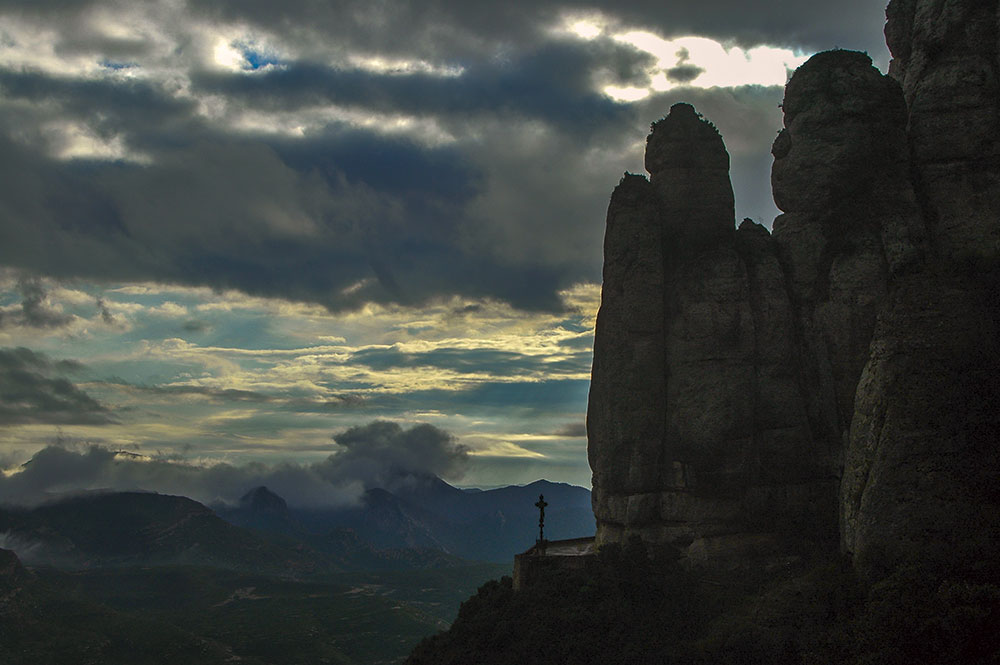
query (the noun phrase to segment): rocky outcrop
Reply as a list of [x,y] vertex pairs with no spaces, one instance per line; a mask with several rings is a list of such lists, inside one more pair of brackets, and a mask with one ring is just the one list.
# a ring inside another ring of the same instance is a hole
[[773,192],[780,214],[771,233],[747,220],[734,230],[727,155],[719,133],[688,105],[675,105],[648,137],[646,163],[651,178],[627,175],[613,194],[608,213],[602,305],[597,324],[588,431],[599,542],[639,535],[646,541],[674,545],[692,559],[732,559],[755,547],[772,556],[800,537],[839,542],[868,576],[911,556],[932,557],[961,543],[968,560],[984,555],[1000,533],[1000,454],[995,449],[1000,436],[1000,201],[998,3],[967,0],[893,0],[886,35],[894,57],[890,77],[877,72],[866,54],[844,51],[821,52],[797,70],[786,87],[783,128],[774,143]]
[[912,273],[895,279],[870,346],[870,359],[858,387],[841,495],[842,543],[861,571],[872,578],[908,559],[945,562],[951,570],[974,566],[991,556],[1000,535],[1000,459],[996,446],[1000,438],[1000,306],[998,299],[1000,245],[1000,98],[997,50],[999,2],[894,1],[888,8],[887,40],[894,57],[890,73],[901,81],[908,106],[908,132],[912,153],[912,175],[928,232],[923,259]]
[[866,363],[878,315],[888,301],[892,281],[922,268],[926,232],[910,177],[909,147],[906,132],[906,106],[898,82],[877,72],[867,55],[844,50],[817,54],[795,72],[787,85],[783,104],[785,127],[775,140],[772,184],[775,201],[784,212],[775,220],[773,233],[799,324],[800,370],[812,433],[833,477],[839,477],[854,415],[856,387]]
[[1000,224],[996,224],[1000,201],[1000,11],[996,0],[892,0],[887,10],[886,40],[893,57],[889,73],[901,82],[909,111],[908,132],[913,154],[914,178],[921,192],[925,218],[939,257],[951,262],[994,262],[1000,250]]
[[788,529],[835,532],[834,489],[825,454],[814,445],[798,369],[797,324],[772,238],[764,228],[749,221],[734,229],[732,189],[728,177],[728,156],[720,134],[688,104],[676,104],[666,118],[654,124],[648,140],[646,163],[651,179],[627,174],[611,197],[605,243],[604,295],[598,319],[588,421],[589,455],[594,474],[594,505],[599,541],[622,540],[635,533],[651,542],[670,543],[694,558],[712,557],[716,552],[770,547],[763,525],[778,522]]
[[802,327],[802,337],[806,352],[803,370],[812,387],[807,393],[815,434],[827,441],[831,454],[840,449],[851,423],[855,387],[865,362],[877,313],[885,298],[889,276],[912,268],[919,260],[923,229],[915,196],[908,178],[909,161],[905,130],[906,110],[898,83],[876,71],[867,55],[848,51],[834,51],[817,54],[795,72],[787,85],[783,104],[785,125],[773,146],[772,189],[777,206],[785,212],[774,221],[774,238],[787,274],[790,293]]
[[597,328],[605,332],[596,336],[588,418],[588,457],[594,473],[594,486],[603,490],[601,498],[592,495],[596,514],[608,513],[611,496],[637,494],[656,490],[660,481],[661,454],[664,425],[664,292],[663,237],[656,200],[649,183],[644,177],[626,174],[614,192],[609,206],[604,247],[604,302],[598,315]]
[[993,559],[1000,536],[1000,410],[1000,317],[995,288],[985,289],[933,270],[899,280],[875,330],[870,357],[858,387],[855,413],[845,463],[842,491],[842,543],[862,573],[874,579],[907,560],[944,563],[954,572]]

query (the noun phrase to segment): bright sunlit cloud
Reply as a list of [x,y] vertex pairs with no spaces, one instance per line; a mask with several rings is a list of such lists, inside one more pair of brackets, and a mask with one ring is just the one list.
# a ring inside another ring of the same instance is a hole
[[599,12],[587,12],[571,11],[562,14],[560,20],[548,29],[555,36],[563,37],[571,35],[584,40],[594,40],[611,29],[612,23],[608,17]]
[[487,457],[520,458],[528,458],[541,459],[546,458],[544,454],[534,451],[529,450],[510,441],[502,440],[491,440],[484,437],[479,437],[481,442],[474,442],[469,453],[474,456]]
[[121,135],[105,136],[98,133],[83,123],[61,121],[49,124],[45,129],[53,157],[62,160],[73,160],[80,159],[130,162],[140,164],[151,163],[148,156],[128,149]]
[[614,40],[631,45],[656,57],[658,62],[651,74],[658,82],[657,91],[684,85],[703,88],[748,85],[784,85],[790,73],[809,57],[788,49],[762,45],[746,50],[736,46],[727,47],[713,39],[691,36],[668,40],[646,31],[630,31],[614,35]]
[[629,87],[609,86],[604,86],[603,91],[607,96],[616,101],[623,102],[630,102],[639,101],[649,96],[650,92],[648,88]]
[[[598,284],[582,283],[561,292],[568,311],[557,313],[519,311],[502,302],[452,298],[416,310],[394,305],[370,305],[358,311],[332,314],[322,307],[196,287],[144,284],[100,287],[84,283],[67,284],[43,279],[37,283],[45,311],[67,317],[61,329],[11,325],[0,330],[0,347],[31,346],[51,358],[66,359],[65,334],[74,334],[72,359],[83,364],[70,378],[76,386],[112,410],[118,421],[109,425],[67,424],[58,429],[40,423],[21,426],[0,452],[24,451],[22,457],[49,444],[55,434],[132,450],[181,453],[193,443],[206,459],[255,459],[283,453],[303,460],[315,451],[329,450],[331,432],[379,417],[413,423],[433,421],[460,437],[486,465],[504,459],[550,461],[549,448],[564,445],[565,437],[551,435],[567,421],[580,420],[589,373],[592,331],[601,292]],[[20,308],[22,279],[9,270],[0,274],[0,304],[14,315]],[[545,404],[545,413],[523,410],[524,391],[564,393],[572,387],[573,398]],[[486,390],[486,404],[462,395]],[[102,310],[111,313],[117,323],[109,327],[102,322]],[[88,327],[104,326],[100,336],[81,334]],[[503,412],[502,420],[490,415],[495,408]],[[585,473],[574,481],[585,483]]]
[[216,122],[223,123],[232,130],[251,133],[281,135],[294,138],[303,138],[322,131],[331,124],[342,124],[386,135],[406,135],[424,146],[435,147],[454,143],[457,139],[433,118],[399,114],[388,114],[361,110],[329,104],[321,106],[304,107],[289,111],[266,111],[229,106],[220,98],[205,106],[204,115]]
[[618,102],[635,102],[647,98],[652,94],[683,86],[706,88],[750,85],[773,86],[784,85],[790,73],[807,59],[808,55],[785,48],[763,45],[747,49],[732,45],[726,45],[709,38],[690,36],[667,39],[646,30],[620,30],[600,14],[582,15],[569,13],[552,30],[553,34],[585,40],[610,39],[649,54],[655,58],[655,64],[646,71],[650,85],[643,87],[618,85],[598,81],[597,85],[604,94]]
[[281,66],[281,58],[277,49],[254,37],[242,37],[234,39],[229,39],[220,36],[216,41],[212,52],[215,64],[220,67],[229,71],[249,73],[262,72]]
[[[378,56],[350,55],[347,60],[348,64],[356,68],[375,73],[387,75],[400,75],[425,74],[446,78],[460,77],[465,71],[464,67],[456,65],[440,65],[423,60],[411,59],[395,59]],[[333,62],[334,67],[341,63]]]
[[597,37],[602,34],[604,27],[599,18],[579,19],[568,26],[570,31],[575,34],[580,38],[589,40]]
[[224,68],[232,70],[238,70],[242,69],[243,59],[243,53],[235,47],[233,43],[224,38],[219,38],[214,47],[213,52],[214,60],[217,65]]

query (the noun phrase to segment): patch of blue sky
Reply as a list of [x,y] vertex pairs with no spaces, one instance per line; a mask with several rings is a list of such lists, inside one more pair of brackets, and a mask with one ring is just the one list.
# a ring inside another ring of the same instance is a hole
[[113,60],[104,59],[97,62],[100,66],[106,69],[117,71],[135,68],[139,66],[138,63],[132,62],[113,61]]
[[254,71],[272,66],[277,66],[282,64],[276,53],[260,48],[253,44],[243,43],[237,43],[233,45],[242,53],[244,62],[243,69],[246,70]]

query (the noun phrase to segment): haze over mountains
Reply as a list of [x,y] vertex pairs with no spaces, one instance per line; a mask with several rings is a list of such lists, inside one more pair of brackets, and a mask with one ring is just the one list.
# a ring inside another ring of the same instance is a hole
[[394,493],[380,488],[368,490],[356,506],[328,508],[294,508],[264,486],[249,491],[237,506],[215,505],[215,511],[184,497],[138,492],[97,492],[70,497],[30,509],[9,507],[0,510],[0,545],[15,551],[26,563],[84,568],[118,565],[194,564],[290,576],[348,570],[418,568],[460,565],[465,560],[509,562],[513,554],[529,547],[537,536],[537,495],[544,493],[550,505],[548,538],[562,538],[593,534],[594,522],[587,489],[545,481],[485,491],[457,489],[433,476],[427,476]]
[[447,626],[464,600],[483,582],[509,572],[513,554],[528,548],[537,536],[537,496],[544,493],[549,504],[547,537],[558,538],[593,534],[594,524],[588,489],[544,481],[484,491],[457,489],[433,475],[399,475],[392,489],[370,488],[356,504],[298,508],[263,485],[249,490],[236,505],[219,503],[210,508],[186,497],[146,492],[80,491],[33,507],[0,507],[0,662],[132,663],[139,656],[156,662],[217,663],[239,658],[248,663],[399,662],[420,638]]
[[365,490],[376,488],[392,488],[411,475],[433,475],[450,481],[462,477],[469,461],[469,449],[448,432],[430,424],[419,424],[405,428],[395,422],[376,420],[337,433],[323,447],[326,456],[312,462],[251,462],[236,464],[218,460],[189,460],[161,454],[140,454],[95,444],[80,446],[65,445],[59,441],[42,449],[13,473],[0,475],[0,503],[29,505],[49,500],[55,495],[79,489],[142,490],[186,496],[206,504],[233,503],[255,486],[266,485],[296,506],[328,507],[356,504]]

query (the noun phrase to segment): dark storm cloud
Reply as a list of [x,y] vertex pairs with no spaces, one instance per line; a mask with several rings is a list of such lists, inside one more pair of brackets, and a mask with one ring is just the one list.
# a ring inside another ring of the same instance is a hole
[[[734,93],[689,90],[634,107],[596,101],[567,106],[563,126],[555,100],[535,104],[534,111],[548,113],[549,134],[523,145],[508,138],[518,125],[486,122],[479,130],[479,145],[419,146],[408,139],[334,127],[306,141],[225,136],[202,127],[170,138],[162,127],[145,136],[139,119],[126,118],[128,143],[156,155],[153,165],[57,162],[8,140],[0,156],[0,237],[0,258],[9,265],[56,276],[85,276],[108,280],[158,280],[241,290],[253,294],[319,302],[335,309],[372,300],[418,304],[436,296],[495,297],[527,309],[559,309],[558,290],[579,281],[599,279],[601,220],[619,166],[608,164],[605,190],[592,186],[595,165],[572,158],[574,146],[586,145],[588,131],[599,144],[614,145],[664,113],[675,96],[694,101],[722,96],[733,102]],[[775,100],[765,99],[776,119],[750,127],[764,161],[778,119]],[[736,107],[716,104],[721,113],[740,113],[759,101],[751,94],[736,93]],[[505,188],[479,212],[469,210],[478,195],[490,186]],[[769,199],[768,163],[761,164],[759,185],[750,191]],[[726,134],[726,119],[699,106]],[[159,106],[136,104],[136,113]]]
[[421,206],[417,213],[432,214],[434,207],[446,202],[460,204],[471,198],[482,185],[483,174],[479,172],[462,151],[453,146],[424,147],[405,137],[379,136],[369,132],[331,127],[326,133],[313,135],[308,141],[295,140],[263,139],[288,166],[300,172],[321,174],[334,187],[343,178],[350,182],[363,183],[374,191],[387,195],[405,196],[409,206]]
[[[176,37],[173,60],[191,86],[179,95],[176,82],[140,64],[155,39],[113,39],[87,19],[87,3],[1,3],[55,31],[55,53],[80,55],[113,69],[137,59],[140,76],[57,76],[29,67],[0,71],[0,262],[32,273],[113,281],[165,281],[322,303],[335,310],[374,301],[417,305],[452,295],[498,298],[525,309],[560,309],[558,291],[581,281],[599,281],[601,237],[608,194],[623,170],[641,168],[640,143],[646,127],[676,101],[692,101],[728,138],[738,137],[752,145],[731,147],[739,215],[770,223],[768,146],[781,120],[776,108],[781,92],[682,90],[631,105],[614,102],[596,91],[597,83],[645,86],[650,56],[608,38],[586,41],[553,37],[550,29],[565,11],[600,10],[623,27],[647,28],[666,36],[695,32],[749,44],[761,39],[817,47],[852,45],[849,41],[826,42],[834,34],[851,35],[859,14],[871,14],[869,5],[695,3],[563,4],[551,2],[477,3],[241,2],[188,2],[189,12],[164,23],[164,35]],[[254,73],[210,71],[186,25],[238,25],[296,46],[298,57]],[[233,126],[242,113],[255,112],[279,126],[283,112],[294,127],[307,108],[331,106],[390,124],[396,116],[435,125],[444,136],[435,140],[419,128],[389,136],[387,127],[353,127],[346,118],[314,121],[297,137]],[[346,65],[351,55],[408,58],[462,70],[456,77],[427,72],[380,73]],[[123,156],[65,160],[54,158],[73,147],[74,131],[116,146]],[[126,15],[156,4],[93,3]],[[690,80],[696,71],[685,62],[669,72],[678,81]],[[205,110],[214,99],[226,108],[218,118]]]
[[334,436],[336,443],[342,448],[341,452],[328,458],[320,467],[331,478],[354,478],[362,480],[366,487],[389,487],[410,475],[433,475],[446,479],[457,479],[463,475],[468,463],[469,449],[446,431],[428,424],[421,424],[405,429],[395,422],[375,421],[366,425],[351,428]]
[[688,83],[692,81],[705,71],[704,69],[688,62],[690,56],[689,49],[682,48],[675,53],[678,58],[678,65],[665,71],[667,79],[676,83]]
[[396,75],[299,63],[255,76],[205,71],[192,79],[198,90],[240,100],[246,105],[261,108],[285,110],[307,104],[330,103],[384,112],[404,112],[416,115],[461,116],[512,114],[565,126],[566,131],[585,136],[624,119],[627,113],[623,106],[601,95],[592,88],[595,71],[605,70],[612,74],[611,81],[619,85],[645,85],[648,81],[644,66],[652,63],[652,57],[627,46],[604,40],[590,42],[554,42],[524,53],[513,54],[505,60],[485,59],[469,63],[460,76],[441,76],[430,74]]
[[9,311],[0,318],[0,327],[7,325],[20,326],[36,328],[60,328],[72,322],[73,317],[51,308],[46,301],[47,293],[39,280],[35,278],[23,278],[18,281],[18,286],[22,299],[19,310]]
[[468,449],[447,432],[427,424],[404,428],[393,422],[377,421],[338,433],[329,449],[335,451],[328,458],[312,464],[274,464],[250,463],[242,465],[221,464],[200,466],[160,457],[149,459],[127,452],[96,445],[71,448],[52,444],[40,451],[16,473],[6,477],[0,474],[0,502],[32,504],[60,492],[91,489],[133,490],[138,489],[184,495],[206,503],[220,502],[232,503],[252,488],[265,485],[283,497],[293,506],[320,506],[343,505],[357,500],[364,489],[379,487],[390,489],[416,476],[434,475],[454,479],[462,476],[468,460]]
[[[0,158],[0,171],[10,175],[0,185],[6,204],[0,208],[6,239],[0,254],[5,263],[58,276],[80,275],[105,279],[155,279],[239,289],[249,293],[320,302],[336,308],[373,300],[419,303],[431,297],[464,291],[469,296],[494,296],[531,308],[559,306],[553,292],[566,281],[545,265],[519,266],[473,252],[456,242],[468,220],[464,207],[481,185],[482,175],[457,148],[422,148],[408,139],[334,127],[308,141],[227,137],[189,120],[168,103],[158,104],[154,93],[142,88],[121,94],[135,112],[117,110],[115,127],[126,132],[129,146],[155,154],[155,165],[56,162],[9,140]],[[9,94],[33,101],[56,99],[88,116],[105,88],[8,75],[3,84]],[[141,119],[147,113],[181,127],[173,136],[158,123],[145,124]],[[371,276],[377,279],[345,294],[340,292]]]
[[[34,103],[48,109],[41,120],[81,119],[88,123],[98,135],[110,136],[123,132],[141,148],[153,148],[172,145],[179,141],[189,142],[206,128],[194,115],[197,105],[195,101],[168,94],[160,85],[149,81],[59,77],[37,71],[25,70],[16,71],[0,69],[0,90],[7,99]],[[29,115],[11,115],[5,119],[21,121],[16,133],[31,132],[33,123]],[[17,108],[10,108],[9,113],[17,113]]]
[[424,0],[405,3],[338,2],[320,6],[309,0],[287,0],[279,4],[265,0],[192,0],[190,5],[211,18],[247,22],[276,31],[301,34],[303,23],[327,38],[368,50],[444,57],[453,53],[463,57],[507,44],[524,45],[544,40],[546,30],[561,14],[599,11],[631,28],[648,29],[668,37],[696,34],[747,45],[766,44],[799,46],[808,51],[835,48],[881,48],[885,3],[868,0],[845,0],[839,3],[771,1],[750,3],[733,0],[711,0],[683,3],[657,0],[568,2],[555,0],[514,0],[502,3]]
[[687,83],[692,81],[705,71],[703,68],[693,65],[680,65],[666,70],[666,75],[669,80],[678,83]]
[[103,54],[104,58],[102,62],[113,67],[124,67],[129,60],[148,54],[150,50],[150,44],[145,39],[125,38],[115,38],[87,31],[82,31],[74,34],[59,43],[54,51],[61,55],[75,55],[97,53]]
[[[394,163],[411,170],[392,174],[387,180],[404,191],[382,189],[385,183],[350,180],[344,172],[297,172],[264,143],[238,142],[197,144],[163,155],[154,167],[94,163],[81,172],[27,153],[12,143],[0,158],[0,171],[12,174],[0,186],[7,207],[0,214],[5,242],[0,249],[0,258],[6,264],[58,276],[83,276],[109,280],[153,280],[236,289],[252,294],[318,302],[337,309],[375,300],[418,304],[436,296],[460,293],[473,297],[493,296],[526,308],[559,308],[554,291],[573,282],[547,264],[525,264],[473,252],[461,244],[461,228],[469,222],[462,197],[450,198],[415,189],[407,180],[428,178],[427,159],[393,148],[392,143],[370,136],[369,154],[382,154],[388,172]],[[329,158],[322,154],[293,156],[318,165]],[[454,179],[437,189],[468,189]],[[347,287],[374,276],[356,290]],[[41,183],[51,183],[47,192],[39,191]]]
[[97,298],[96,302],[96,306],[103,322],[108,325],[113,325],[116,323],[116,319],[107,306],[103,298]]
[[0,0],[0,9],[13,9],[24,12],[37,12],[43,14],[54,12],[63,13],[69,11],[82,11],[101,4],[101,0]]
[[36,504],[61,493],[92,489],[106,489],[120,491],[143,490],[187,496],[207,504],[217,502],[234,503],[251,488],[265,484],[296,506],[343,505],[356,500],[361,492],[360,484],[336,485],[310,465],[283,464],[269,465],[253,463],[238,466],[224,463],[206,467],[163,458],[145,459],[126,452],[95,445],[72,449],[54,445],[40,451],[16,473],[7,477],[0,476],[0,502],[25,505]]
[[0,424],[105,424],[113,421],[107,408],[76,387],[65,375],[79,369],[79,364],[69,361],[55,361],[48,357],[25,348],[0,349]]
[[[5,204],[0,210],[4,241],[0,256],[7,264],[60,276],[79,275],[108,279],[154,279],[238,289],[251,293],[338,304],[338,291],[378,271],[379,261],[405,249],[391,244],[432,244],[429,225],[406,227],[401,213],[405,203],[412,202],[414,215],[428,208],[456,213],[450,201],[421,205],[417,196],[403,201],[384,196],[362,182],[350,183],[342,173],[333,184],[316,173],[301,174],[282,162],[274,150],[260,143],[229,141],[188,145],[161,155],[154,167],[102,163],[80,170],[36,156],[9,142],[0,159],[0,171],[11,174],[0,185]],[[354,294],[354,301],[391,298],[382,292]]]

